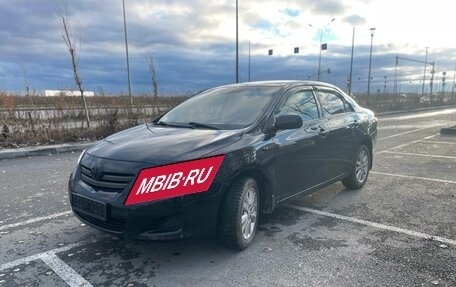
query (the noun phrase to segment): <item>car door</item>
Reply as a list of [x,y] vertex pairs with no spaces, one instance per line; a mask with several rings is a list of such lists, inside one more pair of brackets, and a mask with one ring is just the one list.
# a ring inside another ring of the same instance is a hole
[[340,176],[348,171],[351,166],[351,162],[358,147],[352,130],[359,120],[352,107],[338,91],[327,88],[315,88],[315,93],[320,103],[325,121],[329,132],[327,138],[329,146],[329,160],[325,166],[324,174],[327,180]]
[[275,111],[273,116],[277,117],[283,115],[300,115],[303,121],[303,126],[297,129],[277,131],[276,135],[273,140],[278,147],[276,159],[276,178],[279,200],[282,200],[315,185],[319,174],[325,161],[325,157],[328,152],[328,146],[326,137],[327,133],[327,129],[324,121],[320,114],[317,102],[311,88],[294,90],[288,93]]

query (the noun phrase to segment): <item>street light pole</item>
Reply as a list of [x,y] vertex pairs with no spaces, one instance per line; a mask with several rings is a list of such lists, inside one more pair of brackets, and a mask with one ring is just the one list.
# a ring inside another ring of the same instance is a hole
[[452,93],[451,95],[453,103],[454,102],[456,102],[456,100],[454,96],[455,95],[455,91],[456,83],[455,84],[456,76],[456,65],[455,63],[455,68],[453,74],[453,78]]
[[128,87],[129,94],[130,100],[131,105],[133,106],[133,100],[131,90],[131,83],[130,70],[129,61],[128,42],[127,34],[126,21],[125,6],[125,2],[126,1],[122,0],[123,10],[124,29],[125,42],[126,54],[127,69]]
[[238,0],[236,0],[236,83],[239,83],[239,49],[238,24]]
[[377,28],[370,28],[371,37],[370,52],[369,62],[368,77],[367,98],[366,96],[366,106],[369,102],[370,87],[371,75],[371,71],[372,53],[373,39],[374,33],[376,29]]
[[[320,39],[319,52],[319,56],[317,76],[317,81],[320,81],[321,62],[322,44],[322,39],[323,33],[327,26],[336,20],[334,19],[336,18],[332,18],[324,27],[319,29],[320,33]],[[313,27],[312,23],[311,25],[310,23],[309,26]]]
[[426,69],[427,64],[428,52],[429,47],[426,47],[426,53],[424,65],[423,79],[422,84],[422,91],[421,96],[424,96],[425,83]]
[[319,59],[318,66],[317,77],[317,81],[320,81],[320,77],[321,63],[322,44],[322,38],[323,30],[320,30],[320,40]]
[[351,54],[350,72],[349,79],[348,88],[348,92],[349,96],[351,94],[352,84],[352,77],[353,67],[354,49],[355,31],[355,27],[353,27],[352,43]]
[[251,43],[249,40],[249,51],[248,66],[248,82],[252,81],[251,80]]
[[[394,76],[393,93],[394,97],[394,101],[396,102],[398,94],[398,83],[397,76],[399,61],[398,46],[396,46],[392,44],[389,45],[389,47],[394,46],[395,46],[396,50],[395,63]],[[400,45],[399,48],[403,47],[408,46],[407,42],[405,45]],[[405,58],[400,58],[403,59]]]
[[394,74],[394,83],[393,88],[394,102],[396,103],[398,95],[397,84],[397,72],[399,57],[396,53],[395,67]]

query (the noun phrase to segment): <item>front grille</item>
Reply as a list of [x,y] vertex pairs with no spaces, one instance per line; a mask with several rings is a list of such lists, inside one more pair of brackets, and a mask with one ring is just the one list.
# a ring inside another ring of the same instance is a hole
[[109,231],[118,232],[120,232],[119,233],[124,231],[126,227],[126,219],[117,218],[109,217],[107,221],[103,221],[95,218],[89,215],[84,214],[79,212],[75,210],[74,212],[81,218],[86,221],[94,225]]
[[88,167],[81,165],[81,179],[87,184],[91,186],[97,190],[101,190],[109,192],[120,192],[136,177],[132,174],[114,173],[103,173],[105,172],[96,173]]

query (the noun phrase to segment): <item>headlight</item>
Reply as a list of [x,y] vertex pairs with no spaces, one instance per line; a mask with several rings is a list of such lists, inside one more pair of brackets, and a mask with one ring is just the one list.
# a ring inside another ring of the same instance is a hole
[[79,165],[81,160],[85,153],[87,149],[84,149],[81,153],[77,161],[77,165]]

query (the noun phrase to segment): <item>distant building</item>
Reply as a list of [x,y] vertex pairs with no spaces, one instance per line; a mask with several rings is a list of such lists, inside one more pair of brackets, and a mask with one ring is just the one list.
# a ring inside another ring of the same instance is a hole
[[[80,96],[80,91],[66,90],[46,90],[45,89],[44,94],[46,97],[59,96]],[[93,91],[84,91],[84,96],[86,96],[91,97],[95,95]]]

